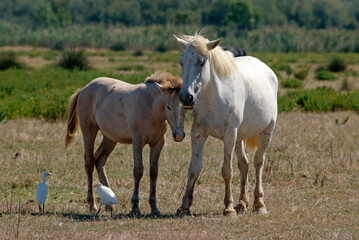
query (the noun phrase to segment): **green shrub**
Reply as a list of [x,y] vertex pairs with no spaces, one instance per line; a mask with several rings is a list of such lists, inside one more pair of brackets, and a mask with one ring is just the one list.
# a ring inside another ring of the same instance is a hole
[[347,65],[344,60],[345,59],[340,58],[335,56],[335,57],[332,58],[332,59],[329,63],[327,67],[328,70],[334,72],[340,72],[345,70]]
[[142,71],[146,68],[142,65],[121,65],[121,66],[117,68],[117,70],[122,71],[129,71],[133,70],[138,71]]
[[332,73],[330,71],[324,70],[319,70],[321,71],[317,71],[315,76],[317,80],[336,80],[336,76]]
[[111,43],[110,49],[114,51],[124,51],[125,49],[125,44],[121,42],[116,42],[112,44]]
[[305,68],[307,69],[303,69],[299,71],[294,73],[295,78],[302,80],[305,80],[308,74],[309,70],[309,68]]
[[282,87],[289,88],[301,88],[303,85],[302,81],[299,80],[294,78],[288,78],[290,79],[282,80],[281,83]]
[[72,70],[76,69],[83,70],[87,70],[90,68],[89,65],[87,58],[82,50],[68,50],[61,52],[61,58],[58,65],[63,68],[66,69]]
[[6,52],[1,52],[0,55],[0,70],[4,70],[10,68],[20,68],[22,67],[20,63],[17,61],[15,53],[13,51],[10,51]]

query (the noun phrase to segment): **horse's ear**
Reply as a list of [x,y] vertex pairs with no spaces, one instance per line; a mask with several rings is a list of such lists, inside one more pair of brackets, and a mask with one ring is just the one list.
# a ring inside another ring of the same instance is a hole
[[211,41],[210,41],[207,43],[206,44],[207,48],[209,51],[215,48],[220,44],[223,39],[224,38],[219,38],[219,39]]
[[180,38],[173,34],[173,36],[177,42],[179,46],[181,49],[181,50],[185,50],[187,48],[188,44],[186,41]]

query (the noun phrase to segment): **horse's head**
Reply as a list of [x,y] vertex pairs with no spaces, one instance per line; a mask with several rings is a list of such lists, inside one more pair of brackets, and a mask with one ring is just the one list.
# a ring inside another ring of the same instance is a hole
[[198,94],[203,86],[209,81],[210,77],[210,66],[209,61],[207,61],[210,57],[210,51],[214,49],[219,45],[222,40],[222,38],[212,41],[210,41],[201,36],[196,34],[195,36],[184,36],[180,38],[174,35],[174,39],[175,38],[179,46],[183,51],[182,55],[179,62],[182,68],[182,74],[183,84],[179,95],[179,99],[186,109],[192,109],[196,100]]
[[166,99],[166,108],[165,108],[167,120],[170,125],[172,130],[172,134],[174,141],[179,142],[183,140],[185,136],[184,127],[184,123],[186,112],[179,99],[179,94],[182,84],[182,79],[178,77],[173,76],[166,72],[157,72],[149,77],[147,81],[153,81],[157,86]]

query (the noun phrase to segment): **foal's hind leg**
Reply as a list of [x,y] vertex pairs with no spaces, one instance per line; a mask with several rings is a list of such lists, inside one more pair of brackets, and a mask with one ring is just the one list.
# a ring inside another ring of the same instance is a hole
[[241,140],[237,140],[235,151],[236,151],[238,167],[240,171],[241,178],[240,187],[240,197],[238,205],[235,208],[237,212],[238,213],[242,213],[247,211],[249,199],[248,192],[248,169],[249,163],[247,155],[245,150],[243,141]]
[[161,140],[154,145],[150,147],[150,190],[149,203],[151,207],[151,215],[155,217],[161,215],[161,214],[157,207],[156,192],[156,183],[158,175],[158,162],[160,154],[164,144],[164,138],[161,139]]
[[105,165],[108,157],[114,149],[117,143],[112,141],[105,136],[103,136],[103,139],[100,145],[95,154],[95,164],[98,174],[101,183],[105,186],[110,187],[107,176],[105,170]]
[[267,213],[266,206],[265,206],[263,198],[264,198],[264,194],[262,186],[262,170],[264,165],[265,157],[264,155],[270,143],[275,124],[273,121],[266,129],[259,134],[259,139],[258,148],[255,154],[254,158],[254,162],[256,173],[256,185],[254,193],[255,200],[254,201],[253,211],[258,213],[259,214],[265,214]]
[[89,208],[91,212],[96,210],[96,204],[94,203],[93,190],[93,173],[95,160],[94,153],[94,144],[96,136],[98,131],[98,127],[95,125],[90,125],[83,127],[83,124],[81,127],[83,135],[84,146],[85,150],[84,156],[85,166],[85,170],[87,175],[88,189],[87,201],[89,205]]

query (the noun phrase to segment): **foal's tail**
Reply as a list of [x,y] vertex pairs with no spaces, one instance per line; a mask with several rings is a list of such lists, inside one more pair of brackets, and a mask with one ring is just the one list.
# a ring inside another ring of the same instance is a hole
[[67,110],[67,132],[65,142],[65,147],[67,148],[71,143],[73,139],[73,138],[76,134],[76,133],[79,123],[78,115],[76,110],[78,97],[82,89],[78,89],[69,99],[69,104]]
[[258,146],[259,139],[259,135],[255,135],[255,136],[249,138],[245,140],[244,145],[245,143],[245,147],[248,151],[253,153],[257,150]]

